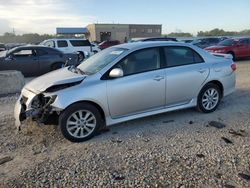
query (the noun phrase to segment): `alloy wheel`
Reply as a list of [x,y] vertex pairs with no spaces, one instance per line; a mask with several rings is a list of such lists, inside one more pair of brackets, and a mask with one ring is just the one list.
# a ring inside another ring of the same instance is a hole
[[69,117],[66,123],[66,128],[69,134],[74,137],[77,138],[82,138],[86,137],[91,134],[94,130],[96,126],[97,120],[96,122],[96,118],[93,113],[87,110],[80,110],[78,111],[77,111],[72,114]]
[[207,110],[211,110],[216,107],[219,101],[219,93],[216,89],[212,88],[208,88],[210,89],[207,89],[204,93],[202,97],[202,106]]

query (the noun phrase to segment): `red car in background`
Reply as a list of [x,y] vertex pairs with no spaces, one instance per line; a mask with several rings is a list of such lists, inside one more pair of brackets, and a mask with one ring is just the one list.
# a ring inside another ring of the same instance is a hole
[[120,44],[121,43],[117,40],[113,40],[115,41],[104,41],[99,44],[99,48],[102,50],[109,47]]
[[215,46],[213,46],[205,48],[206,51],[216,53],[232,54],[234,60],[238,58],[249,57],[250,57],[250,38],[244,37],[240,37],[242,38],[233,38],[224,40],[219,43]]

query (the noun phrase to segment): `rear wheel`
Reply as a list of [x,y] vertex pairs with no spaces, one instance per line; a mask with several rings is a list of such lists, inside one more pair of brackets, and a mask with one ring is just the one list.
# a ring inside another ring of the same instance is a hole
[[80,103],[72,105],[68,108],[60,115],[59,119],[59,123],[61,131],[64,137],[69,140],[73,142],[82,142],[87,140],[93,137],[97,132],[99,128],[103,125],[103,121],[101,116],[100,113],[96,107],[88,103]]
[[209,113],[215,111],[217,108],[220,102],[221,98],[221,91],[219,87],[216,84],[210,83],[206,85],[205,85],[200,92],[199,97],[198,95],[197,108],[198,110],[205,113]]

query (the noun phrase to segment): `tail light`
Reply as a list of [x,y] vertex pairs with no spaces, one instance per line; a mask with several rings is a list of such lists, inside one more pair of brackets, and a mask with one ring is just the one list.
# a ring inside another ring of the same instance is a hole
[[232,63],[231,65],[231,69],[234,71],[236,71],[237,67],[235,63]]

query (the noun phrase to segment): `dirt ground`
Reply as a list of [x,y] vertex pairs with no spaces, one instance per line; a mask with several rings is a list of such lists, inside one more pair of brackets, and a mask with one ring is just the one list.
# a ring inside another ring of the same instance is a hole
[[64,140],[56,125],[37,126],[31,122],[26,122],[21,132],[17,133],[14,125],[13,110],[17,95],[0,98],[0,187],[228,187],[250,187],[250,60],[237,61],[237,90],[231,95],[224,98],[217,111],[210,114],[203,114],[191,109],[162,114],[132,121],[109,127],[109,131],[101,133],[89,141],[77,144]]

